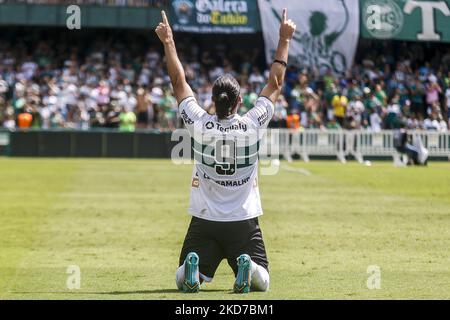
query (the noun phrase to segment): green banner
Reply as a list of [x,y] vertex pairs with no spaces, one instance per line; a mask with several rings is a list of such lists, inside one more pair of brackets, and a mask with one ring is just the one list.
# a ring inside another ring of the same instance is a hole
[[255,33],[260,29],[259,22],[259,13],[257,7],[257,1],[253,0],[176,0],[172,2],[171,13],[173,30],[183,32],[206,33]]
[[367,38],[390,39],[397,39],[415,41],[433,41],[450,42],[450,0],[437,0],[433,1],[427,0],[361,0],[361,36]]

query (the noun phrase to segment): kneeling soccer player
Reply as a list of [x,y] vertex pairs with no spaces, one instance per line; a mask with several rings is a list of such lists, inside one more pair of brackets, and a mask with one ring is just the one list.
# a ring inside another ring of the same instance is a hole
[[[231,75],[222,75],[214,83],[212,91],[212,99],[215,105],[216,115],[209,115],[199,106],[190,87],[186,81],[182,64],[178,58],[172,33],[166,14],[162,10],[162,22],[156,27],[156,32],[164,47],[168,71],[176,98],[178,102],[180,115],[194,141],[194,156],[196,160],[193,171],[189,211],[193,216],[184,242],[180,257],[180,266],[176,272],[176,283],[179,289],[185,292],[198,292],[202,281],[211,282],[219,263],[226,258],[236,277],[233,290],[237,293],[245,293],[251,290],[267,291],[269,287],[268,261],[258,219],[262,213],[257,176],[258,164],[257,149],[250,146],[239,147],[239,143],[267,126],[274,113],[274,103],[281,92],[288,55],[289,43],[293,36],[296,26],[292,21],[287,19],[286,8],[283,12],[279,33],[280,37],[274,61],[271,67],[268,82],[261,92],[252,109],[243,116],[238,116],[237,111],[241,101],[239,83]],[[212,149],[204,144],[211,136],[216,137]]]

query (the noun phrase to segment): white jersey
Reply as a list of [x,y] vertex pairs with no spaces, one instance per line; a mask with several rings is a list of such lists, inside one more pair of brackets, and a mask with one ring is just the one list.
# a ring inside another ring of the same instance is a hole
[[189,211],[191,215],[207,220],[218,221],[240,221],[263,215],[258,185],[258,153],[260,129],[265,129],[274,113],[274,105],[270,100],[264,97],[259,97],[251,110],[242,116],[235,114],[223,120],[219,121],[216,115],[210,115],[200,107],[194,97],[188,97],[179,104],[179,112],[192,138],[195,163],[192,176]]

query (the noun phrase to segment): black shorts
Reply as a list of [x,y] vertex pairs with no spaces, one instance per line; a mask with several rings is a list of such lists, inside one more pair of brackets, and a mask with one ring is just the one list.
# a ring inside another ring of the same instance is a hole
[[137,123],[142,123],[147,124],[149,119],[148,112],[146,111],[141,111],[143,112],[138,112],[137,117]]
[[223,259],[227,259],[228,263],[233,270],[236,277],[237,273],[237,258],[242,254],[248,254],[254,262],[263,267],[268,271],[268,262],[264,243],[261,230],[259,226],[258,218],[232,222],[218,222],[206,220],[196,217],[192,217],[184,242],[179,261],[179,265],[183,264],[187,254],[191,252],[196,252],[199,256],[199,269],[200,273],[207,277],[212,279],[218,266]]

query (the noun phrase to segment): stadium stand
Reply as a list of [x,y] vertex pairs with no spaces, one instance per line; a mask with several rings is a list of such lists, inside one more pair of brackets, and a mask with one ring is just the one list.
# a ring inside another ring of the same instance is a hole
[[118,6],[141,7],[156,7],[154,8],[166,7],[170,4],[171,0],[72,0],[10,0],[0,0],[0,3],[12,3],[29,4],[64,5],[70,5],[74,4],[79,5],[87,5]]
[[[51,31],[42,30],[30,32],[19,28],[3,38],[0,45],[0,125],[10,130],[19,127],[88,129],[93,128],[119,128],[129,131],[146,128],[173,129],[182,125],[176,113],[177,108],[161,58],[159,47],[154,45],[154,35],[150,32],[126,31],[84,32],[81,38],[71,38],[67,31],[58,29]],[[270,127],[292,127],[323,129],[367,129],[373,131],[398,128],[401,122],[405,122],[408,128],[447,131],[449,122],[450,92],[450,49],[436,45],[420,45],[404,42],[379,43],[361,40],[353,67],[344,78],[333,76],[330,72],[290,67],[287,72],[284,95],[277,102],[275,115]],[[237,77],[241,83],[243,102],[240,112],[246,112],[255,100],[267,76],[267,67],[263,58],[261,41],[255,40],[251,44],[254,49],[250,51],[229,41],[200,43],[195,36],[180,34],[180,50],[189,81],[205,109],[213,112],[210,99],[211,84],[218,75],[227,72]],[[18,121],[23,113],[32,114],[32,121]],[[291,120],[297,114],[297,121]]]

